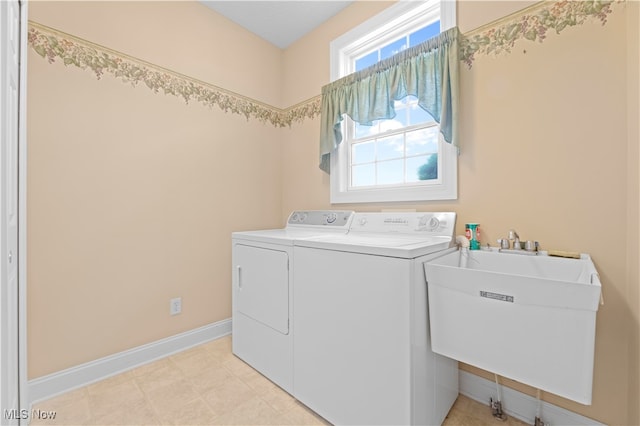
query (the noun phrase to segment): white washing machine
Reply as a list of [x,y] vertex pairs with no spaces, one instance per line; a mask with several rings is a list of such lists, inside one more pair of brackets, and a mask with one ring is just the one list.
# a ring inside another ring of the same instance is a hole
[[237,232],[232,233],[232,334],[232,352],[289,393],[293,393],[293,335],[292,331],[293,267],[293,245],[296,240],[320,235],[337,234],[344,234],[348,231],[353,215],[351,211],[294,211],[289,217],[285,228],[279,229]]
[[334,424],[400,425],[407,424],[441,425],[458,394],[458,372],[457,361],[433,353],[430,347],[427,294],[423,263],[452,250],[456,213],[355,213],[349,234],[319,236],[295,242],[293,251],[296,263],[293,277],[295,284],[294,298],[295,336],[293,352],[294,366],[294,397]]

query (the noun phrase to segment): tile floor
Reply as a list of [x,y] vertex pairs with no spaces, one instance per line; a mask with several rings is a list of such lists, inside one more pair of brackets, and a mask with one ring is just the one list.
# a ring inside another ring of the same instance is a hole
[[[31,425],[219,425],[223,424],[262,425],[320,425],[328,423],[254,370],[231,353],[231,335],[222,338],[70,392],[35,405]],[[460,395],[445,422],[445,426],[499,425],[520,426],[525,424],[510,418],[504,423],[493,418],[488,407]],[[45,418],[49,412],[55,412],[55,418]]]

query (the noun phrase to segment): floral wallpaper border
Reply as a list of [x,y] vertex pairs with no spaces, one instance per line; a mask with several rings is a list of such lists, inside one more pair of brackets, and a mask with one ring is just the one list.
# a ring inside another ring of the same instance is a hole
[[178,73],[53,29],[35,22],[29,21],[28,43],[35,52],[52,63],[62,59],[64,64],[90,70],[100,79],[106,73],[135,86],[142,82],[156,93],[161,92],[183,98],[186,103],[194,101],[210,107],[216,106],[223,111],[243,115],[248,119],[252,118],[279,127],[291,126],[295,122],[301,122],[306,118],[313,118],[320,115],[321,97],[317,96],[301,103],[283,110],[260,102],[205,82]]
[[462,38],[460,49],[460,59],[471,68],[473,62],[477,54],[489,55],[494,54],[509,53],[514,46],[516,42],[523,39],[542,43],[545,39],[548,31],[553,30],[558,34],[569,27],[583,24],[589,20],[598,20],[604,25],[607,21],[607,17],[612,11],[612,4],[617,3],[622,3],[626,0],[567,0],[555,1],[551,0],[538,3],[499,20],[483,26],[467,33]]
[[[62,59],[63,64],[91,70],[99,80],[105,73],[135,86],[142,82],[156,93],[161,92],[183,98],[186,103],[197,102],[210,107],[217,107],[226,112],[243,115],[248,119],[254,119],[279,127],[284,127],[320,116],[321,109],[321,95],[284,109],[277,108],[216,86],[178,73],[56,30],[38,23],[29,21],[28,43],[35,52],[52,63]],[[614,3],[621,3],[626,0],[546,0],[467,33],[461,39],[460,58],[470,69],[476,56],[509,53],[519,39],[543,42],[549,29],[559,33],[568,27],[582,24],[590,20],[599,20],[604,26]]]

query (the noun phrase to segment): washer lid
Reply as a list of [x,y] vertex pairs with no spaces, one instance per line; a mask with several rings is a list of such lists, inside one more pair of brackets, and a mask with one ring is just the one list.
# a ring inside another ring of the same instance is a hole
[[316,236],[294,242],[295,246],[374,255],[412,259],[441,250],[448,248],[452,245],[452,238],[443,236],[417,236],[410,234],[367,234],[351,233],[345,235],[331,234]]

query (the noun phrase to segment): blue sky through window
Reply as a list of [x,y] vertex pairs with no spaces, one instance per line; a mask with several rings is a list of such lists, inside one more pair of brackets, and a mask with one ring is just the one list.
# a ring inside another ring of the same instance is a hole
[[357,60],[356,61],[355,65],[356,67],[356,71],[358,71],[368,67],[378,62],[378,50],[375,51]]
[[431,38],[440,33],[440,21],[437,21],[421,29],[414,32],[409,35],[410,46],[414,46],[423,42]]
[[404,50],[408,47],[407,44],[406,37],[395,41],[384,46],[380,50],[380,60],[386,59]]
[[[415,97],[409,96],[394,103],[396,114],[394,119],[376,121],[372,127],[355,123],[353,138],[366,140],[351,145],[351,167],[351,186],[356,187],[366,187],[380,185],[401,185],[405,183],[417,183],[426,178],[421,177],[420,171],[428,162],[432,156],[438,157],[438,126],[432,126],[424,128],[416,127],[434,121],[433,117],[419,106]],[[440,21],[436,21],[411,33],[396,39],[377,49],[355,60],[355,71],[360,71],[404,50],[429,40],[440,33]],[[402,129],[408,126],[416,126],[415,129],[396,134],[376,136],[391,131]]]
[[407,48],[415,46],[431,38],[440,33],[440,21],[436,21],[408,35],[394,41],[377,50],[370,53],[360,58],[355,61],[355,71],[360,71]]

